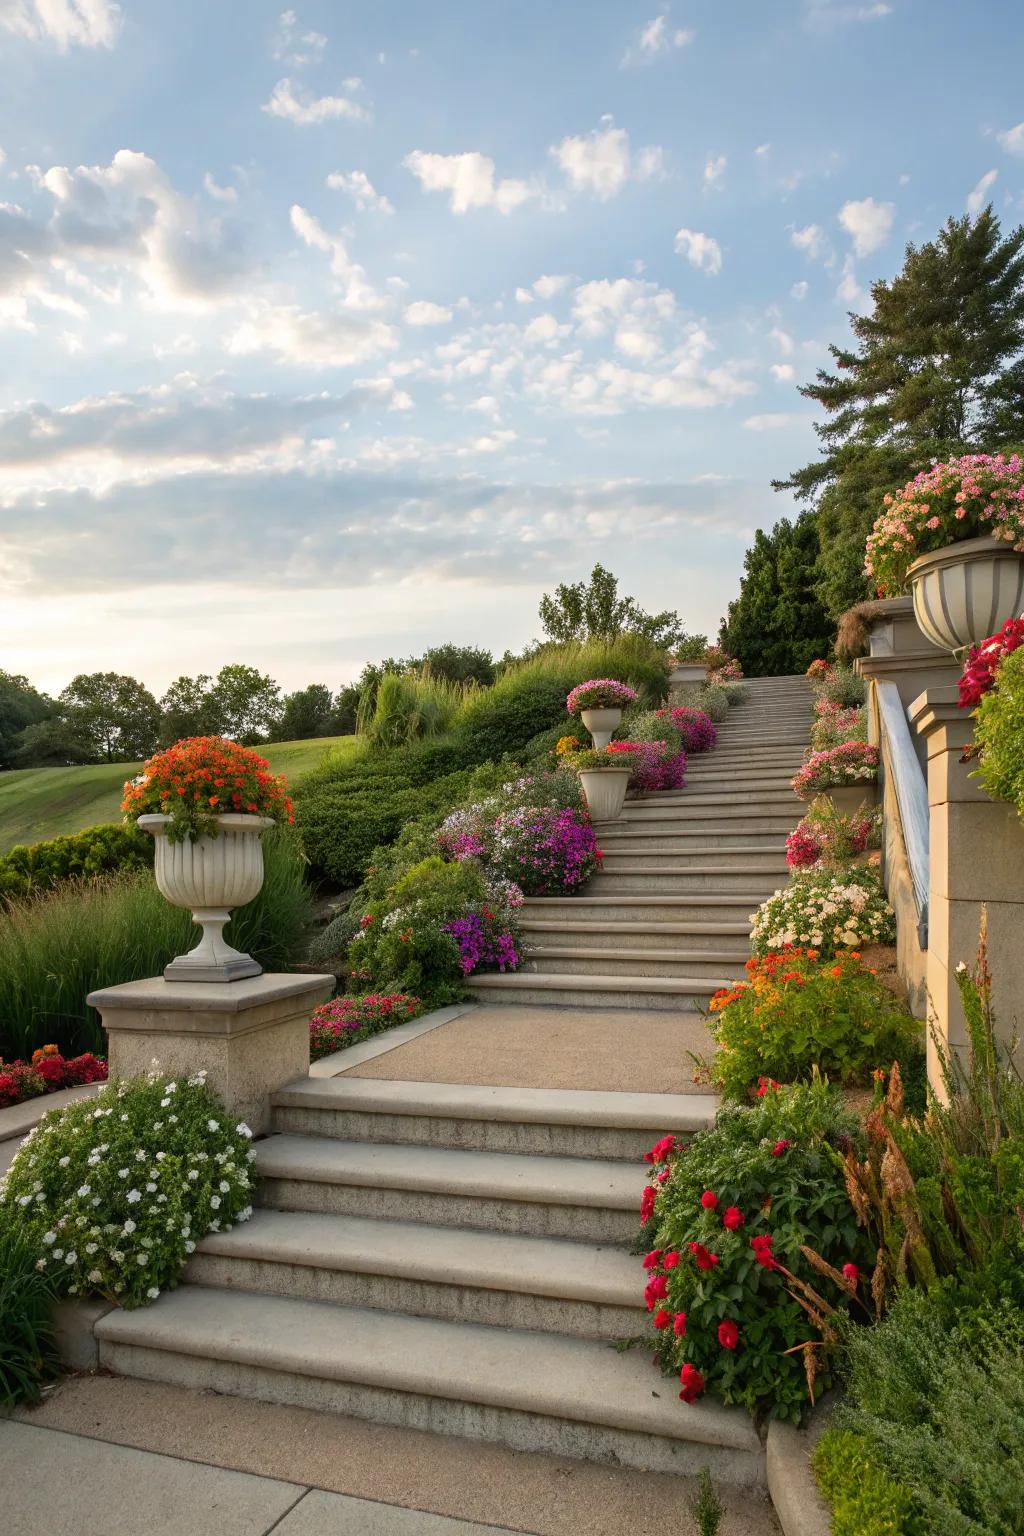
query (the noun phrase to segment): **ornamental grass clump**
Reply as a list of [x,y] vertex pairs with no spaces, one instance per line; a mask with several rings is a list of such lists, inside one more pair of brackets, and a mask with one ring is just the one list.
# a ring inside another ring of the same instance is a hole
[[880,757],[878,748],[857,740],[850,740],[830,750],[814,752],[802,766],[791,781],[794,792],[803,799],[808,800],[828,789],[872,784],[877,781]]
[[840,951],[896,942],[895,918],[876,873],[869,868],[856,866],[840,871],[814,869],[794,875],[788,886],[774,893],[752,915],[751,948],[757,956],[787,947],[804,946],[817,950],[822,958],[830,958]]
[[218,835],[219,816],[228,813],[253,815],[291,824],[295,817],[285,778],[271,773],[269,763],[256,752],[219,736],[187,738],[146,761],[139,776],[125,784],[122,810],[126,820],[133,821],[143,814],[165,814],[171,818],[166,837],[172,842]]
[[713,1126],[682,1147],[669,1135],[647,1153],[652,1177],[642,1196],[641,1216],[651,1248],[642,1262],[648,1278],[644,1294],[659,1362],[665,1373],[679,1377],[681,1399],[694,1403],[705,1391],[768,1416],[798,1421],[816,1395],[831,1383],[831,1367],[810,1317],[791,1293],[796,1281],[811,1281],[815,1272],[804,1251],[809,1245],[835,1265],[850,1265],[858,1275],[872,1257],[843,1184],[842,1157],[857,1142],[857,1123],[844,1112],[838,1093],[820,1081],[787,1089],[765,1082],[762,1096],[753,1107],[725,1106]]
[[766,1076],[782,1083],[808,1081],[818,1071],[834,1083],[850,1086],[870,1085],[873,1069],[890,1067],[894,1060],[918,1074],[923,1056],[924,1028],[861,961],[859,950],[837,955],[834,960],[822,960],[815,950],[796,947],[749,960],[746,964],[747,980],[719,990],[710,1000],[710,1029],[719,1047],[710,1066],[714,1082],[724,1097],[741,1101],[750,1097]]
[[422,1001],[417,997],[399,993],[371,994],[355,997],[339,997],[317,1007],[311,1016],[309,1028],[311,1061],[315,1061],[368,1039],[392,1027],[412,1021],[424,1011]]
[[884,495],[884,511],[877,519],[867,541],[865,569],[879,596],[893,596],[907,591],[909,566],[922,555],[968,539],[988,535],[1024,552],[1024,465],[1018,455],[967,454],[924,470],[897,492]]
[[20,1222],[34,1245],[36,1270],[47,1277],[59,1295],[99,1294],[126,1308],[143,1305],[177,1283],[189,1255],[206,1232],[225,1230],[250,1216],[253,1185],[250,1127],[228,1115],[205,1082],[205,1073],[177,1080],[156,1073],[108,1085],[97,1095],[47,1115],[20,1147],[0,1189],[0,1212]]

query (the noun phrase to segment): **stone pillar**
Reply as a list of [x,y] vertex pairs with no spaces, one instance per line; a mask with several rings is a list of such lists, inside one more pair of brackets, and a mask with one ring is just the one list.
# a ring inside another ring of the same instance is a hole
[[[990,798],[972,774],[972,764],[959,761],[966,745],[973,741],[973,724],[969,712],[958,708],[956,686],[929,689],[912,702],[909,716],[927,750],[930,864],[928,971],[929,1009],[939,1036],[953,1052],[962,1051],[966,1042],[965,1022],[953,973],[961,961],[971,967],[977,949],[981,908],[987,906],[989,963],[993,978],[993,1001],[1002,1041],[1009,1046],[1016,1031],[1024,984],[1024,823],[1010,804]],[[933,1044],[929,1039],[929,1077],[933,1087],[941,1088]]]
[[332,995],[336,983],[332,974],[264,974],[227,983],[168,981],[160,977],[126,983],[92,992],[87,1001],[98,1010],[107,1033],[110,1077],[128,1078],[148,1071],[155,1059],[160,1071],[176,1077],[207,1069],[207,1080],[231,1114],[247,1122],[256,1134],[266,1130],[270,1122],[270,1094],[286,1084],[309,1074],[309,1018],[314,1007]]

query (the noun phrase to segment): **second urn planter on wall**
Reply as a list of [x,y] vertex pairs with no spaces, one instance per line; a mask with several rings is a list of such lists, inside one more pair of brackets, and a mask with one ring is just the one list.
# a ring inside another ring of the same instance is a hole
[[1000,629],[1007,619],[1018,616],[1024,603],[1024,556],[1007,543],[985,536],[956,543],[918,558],[910,567],[908,573],[918,625],[927,638],[944,649],[955,652],[980,643]]
[[631,775],[631,768],[599,768],[587,770],[582,769],[579,774],[591,819],[596,822],[617,819],[621,814]]

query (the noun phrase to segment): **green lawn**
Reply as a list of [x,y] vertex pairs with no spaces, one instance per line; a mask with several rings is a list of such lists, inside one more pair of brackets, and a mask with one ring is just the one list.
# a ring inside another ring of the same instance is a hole
[[[119,820],[123,782],[139,771],[140,763],[122,763],[22,770],[0,773],[0,853],[20,843],[32,843],[99,824]],[[303,773],[319,765],[325,754],[353,755],[359,748],[359,739],[351,735],[278,743],[259,748],[276,772],[285,773],[292,784]]]

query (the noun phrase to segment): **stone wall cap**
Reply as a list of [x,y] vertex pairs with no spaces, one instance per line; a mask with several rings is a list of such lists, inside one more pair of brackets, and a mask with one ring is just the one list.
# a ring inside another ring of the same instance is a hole
[[88,995],[87,1002],[100,1011],[116,1009],[147,1009],[192,1012],[240,1012],[279,1000],[333,991],[337,980],[332,974],[264,973],[260,975],[225,983],[168,981],[162,977],[152,977],[97,990]]
[[970,713],[959,707],[959,691],[957,685],[944,685],[927,689],[912,700],[907,711],[909,719],[919,734],[926,734],[940,725],[959,720],[969,729]]

